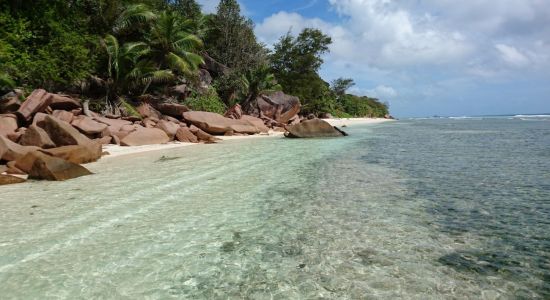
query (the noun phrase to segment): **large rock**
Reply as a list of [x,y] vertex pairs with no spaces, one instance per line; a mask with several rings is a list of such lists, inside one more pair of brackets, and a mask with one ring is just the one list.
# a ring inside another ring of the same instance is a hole
[[120,130],[122,126],[126,125],[130,125],[133,123],[132,122],[124,120],[118,119],[113,119],[102,117],[94,117],[94,120],[108,125],[110,129],[116,132]]
[[142,103],[135,109],[138,111],[142,118],[154,118],[158,120],[160,120],[162,116],[162,114],[151,106],[150,104],[146,103]]
[[130,133],[121,139],[121,146],[138,146],[156,144],[162,144],[166,143],[170,141],[170,139],[166,133],[162,130],[155,128],[145,128],[141,127]]
[[17,167],[28,174],[30,179],[41,179],[53,181],[61,181],[93,174],[89,170],[79,165],[60,158],[53,157],[39,151],[34,151],[17,160]]
[[11,114],[7,114],[5,115],[0,115],[0,136],[2,136],[6,137],[10,134],[15,132],[18,128],[18,124],[16,115]]
[[23,120],[28,121],[32,120],[33,116],[37,113],[45,111],[47,107],[51,104],[52,98],[52,94],[49,93],[42,89],[38,89],[34,91],[29,95],[18,110],[17,113]]
[[189,111],[189,108],[186,106],[181,104],[171,103],[162,103],[157,106],[158,111],[163,114],[166,115],[177,118],[181,118],[183,113]]
[[[72,122],[75,117],[75,114],[71,113],[73,112],[62,110],[54,110],[51,115],[65,122],[70,123]],[[35,118],[36,120],[36,115]]]
[[192,126],[188,129],[197,137],[200,142],[203,142],[209,144],[215,143],[220,140],[219,139],[207,133],[194,125],[190,125]]
[[160,120],[156,125],[156,128],[163,130],[169,137],[172,141],[176,135],[177,132],[180,127],[180,125],[169,121],[164,120]]
[[49,149],[44,149],[40,151],[54,157],[60,158],[76,164],[82,164],[94,162],[101,158],[102,154],[102,143],[95,141],[85,145],[75,145],[65,146]]
[[13,176],[7,175],[0,175],[0,186],[2,185],[6,185],[13,184],[22,183],[26,181],[25,179]]
[[176,135],[176,139],[181,142],[193,143],[197,143],[199,142],[197,136],[194,135],[188,127],[181,127],[177,130]]
[[36,146],[42,148],[53,148],[56,146],[49,136],[45,130],[35,125],[30,125],[25,132],[21,137],[19,141],[20,144],[26,146]]
[[24,156],[28,153],[39,149],[38,147],[30,146],[23,146],[15,143],[5,137],[0,136],[0,160],[11,161],[17,160],[19,158]]
[[256,134],[262,132],[251,123],[245,120],[237,120],[226,118],[223,116],[215,113],[195,111],[191,112],[187,112],[183,114],[184,119],[206,132],[212,134],[222,135],[228,132],[247,134]]
[[108,126],[107,124],[101,123],[96,121],[95,122],[93,118],[83,115],[79,115],[81,116],[74,117],[73,122],[72,120],[71,125],[79,130],[85,134],[89,135],[93,135],[98,134],[105,130]]
[[268,96],[262,94],[253,100],[248,102],[243,108],[246,114],[261,118],[266,118],[274,120],[279,123],[283,124],[287,124],[300,112],[301,106],[299,98],[293,96],[287,95],[282,92],[277,92]]
[[241,120],[245,121],[251,124],[257,128],[261,133],[267,133],[269,130],[269,128],[265,125],[263,120],[259,118],[254,117],[249,115],[242,115],[241,118]]
[[310,120],[304,121],[299,124],[290,126],[287,127],[287,131],[285,134],[286,137],[293,138],[306,138],[329,137],[341,137],[347,135],[342,131],[331,125],[327,122],[323,120],[319,119]]
[[240,104],[236,104],[228,110],[227,111],[224,115],[224,117],[232,119],[241,119],[242,115],[243,117],[243,112],[241,107]]
[[21,96],[17,93],[13,91],[9,93],[0,98],[0,113],[9,113],[17,111],[20,107],[21,104],[19,96]]
[[74,99],[66,95],[58,94],[52,94],[52,99],[50,105],[51,108],[55,110],[65,110],[70,111],[74,109],[78,109],[82,107],[80,101]]
[[54,117],[47,115],[43,122],[43,128],[48,134],[52,140],[58,147],[62,146],[73,145],[83,145],[87,144],[91,142],[91,140],[82,134],[76,129],[68,123],[62,121]]

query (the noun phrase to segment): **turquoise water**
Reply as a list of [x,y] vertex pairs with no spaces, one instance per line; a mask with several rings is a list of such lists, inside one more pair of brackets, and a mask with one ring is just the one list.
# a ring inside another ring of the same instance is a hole
[[473,298],[478,299],[549,299],[550,292],[550,120],[546,118],[481,118],[475,119],[407,120],[381,125],[347,128],[351,136],[343,139],[290,140],[275,138],[225,142],[220,145],[202,145],[104,161],[90,166],[96,175],[60,183],[38,182],[0,187],[0,298],[81,299],[97,298],[274,299],[378,299],[398,298],[433,299]]

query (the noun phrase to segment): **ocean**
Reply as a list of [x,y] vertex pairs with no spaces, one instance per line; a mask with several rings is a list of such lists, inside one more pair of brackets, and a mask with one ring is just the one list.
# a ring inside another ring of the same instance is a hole
[[376,125],[344,128],[351,135],[345,138],[300,140],[271,138],[229,141],[216,145],[202,145],[105,160],[88,166],[97,174],[65,182],[40,182],[0,187],[0,298],[81,299],[99,298],[132,299],[396,299],[550,299],[550,116],[518,116],[511,117],[448,118],[398,121]]

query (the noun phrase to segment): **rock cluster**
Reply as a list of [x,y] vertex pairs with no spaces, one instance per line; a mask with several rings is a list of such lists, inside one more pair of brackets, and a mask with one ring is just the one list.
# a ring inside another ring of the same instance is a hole
[[[23,101],[22,92],[14,91],[0,98],[0,174],[15,175],[25,174],[34,179],[61,180],[92,174],[80,165],[96,161],[102,156],[102,145],[113,144],[124,146],[137,146],[153,144],[162,144],[174,141],[194,143],[215,143],[218,139],[213,135],[244,135],[266,133],[271,129],[283,132],[286,125],[299,123],[300,104],[297,98],[278,93],[271,96],[260,96],[255,103],[256,107],[249,115],[238,105],[230,109],[225,116],[209,112],[191,111],[184,105],[175,103],[160,103],[152,105],[143,101],[136,109],[140,116],[126,116],[101,115],[91,111],[76,98],[66,95],[50,93],[42,89],[36,89]],[[3,177],[0,184],[20,182],[18,179]]]

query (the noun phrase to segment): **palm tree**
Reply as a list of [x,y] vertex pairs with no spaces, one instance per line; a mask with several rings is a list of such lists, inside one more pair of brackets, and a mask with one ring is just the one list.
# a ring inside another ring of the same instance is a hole
[[156,20],[153,24],[149,33],[146,38],[147,42],[151,49],[151,56],[153,60],[158,62],[159,69],[169,68],[185,76],[194,76],[200,65],[204,63],[203,57],[196,53],[203,45],[202,41],[198,37],[191,33],[194,27],[192,20],[183,20],[178,15],[171,12],[163,12]]
[[143,4],[132,4],[125,7],[124,9],[118,16],[114,23],[113,32],[118,33],[131,29],[138,25],[142,25],[150,22],[155,20],[158,16],[147,5]]
[[147,59],[151,51],[150,47],[145,43],[141,42],[126,43],[122,46],[120,46],[118,39],[112,35],[108,35],[102,40],[102,44],[108,55],[108,74],[109,78],[106,85],[107,91],[107,105],[110,106],[110,101],[118,100],[122,94],[127,94],[145,86],[144,94],[150,84],[155,83],[167,82],[174,79],[174,74],[169,70],[161,70],[151,61]]
[[246,91],[247,89],[246,102],[256,99],[259,95],[263,94],[267,94],[282,90],[282,86],[278,84],[274,74],[272,74],[270,69],[268,66],[264,65],[255,70],[249,71],[244,75],[242,80]]

